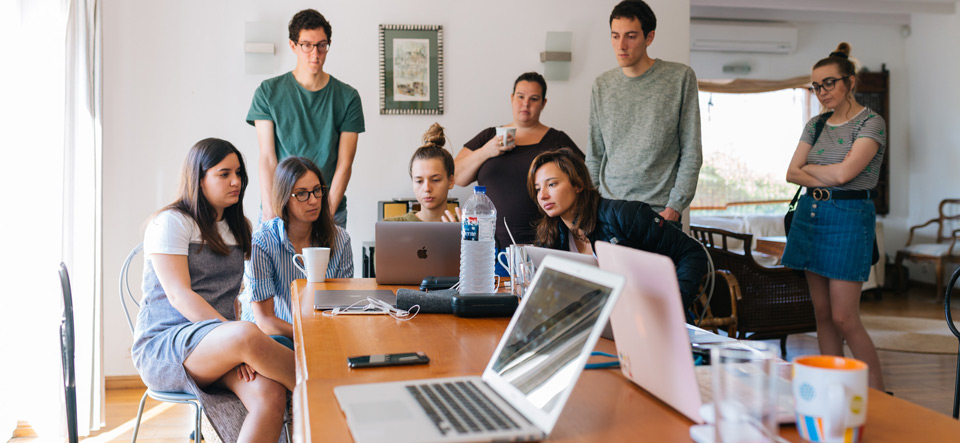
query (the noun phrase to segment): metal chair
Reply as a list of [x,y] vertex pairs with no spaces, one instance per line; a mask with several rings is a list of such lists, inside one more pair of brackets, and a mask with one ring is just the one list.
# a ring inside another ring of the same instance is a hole
[[71,285],[66,265],[61,262],[59,268],[59,274],[62,292],[63,304],[63,310],[60,328],[60,334],[63,380],[66,407],[68,439],[70,443],[78,443],[78,429],[77,406],[75,376],[75,333]]
[[[195,408],[195,427],[194,436],[201,436],[201,422],[203,411],[198,398],[193,394],[181,392],[156,391],[148,388],[141,398],[131,441],[132,443],[136,441],[147,396],[157,401],[173,403],[189,404]],[[143,249],[142,242],[134,248],[128,255],[122,265],[119,279],[120,299],[122,306],[131,334],[134,334],[134,322],[128,310],[128,300],[139,309],[140,305],[139,300],[130,289],[128,278],[128,273],[130,265],[134,259]],[[194,439],[198,442],[203,437]]]
[[[136,440],[146,398],[149,397],[155,400],[165,402],[190,404],[195,407],[196,412],[194,436],[201,435],[196,441],[203,439],[201,432],[201,426],[203,411],[198,399],[191,393],[159,391],[147,389],[141,399],[131,442],[135,442]],[[130,287],[128,278],[130,265],[136,256],[142,252],[144,244],[140,243],[129,253],[122,265],[119,279],[120,295],[122,307],[132,335],[134,331],[134,323],[127,306],[128,300],[139,309],[140,304]],[[287,442],[292,441],[292,422],[288,420],[284,424],[284,431]]]
[[946,289],[944,297],[945,313],[947,324],[952,333],[958,338],[958,355],[957,370],[955,382],[955,395],[953,409],[953,418],[957,419],[960,415],[960,332],[955,325],[953,320],[950,306],[952,293],[955,285],[960,275],[960,267],[953,274]]

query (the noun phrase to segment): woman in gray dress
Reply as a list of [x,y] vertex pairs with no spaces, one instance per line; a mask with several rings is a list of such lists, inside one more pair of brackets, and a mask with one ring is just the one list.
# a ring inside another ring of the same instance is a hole
[[202,140],[192,147],[184,164],[178,200],[159,211],[148,224],[144,236],[143,300],[139,314],[132,351],[134,363],[145,384],[153,390],[190,392],[198,396],[211,422],[223,441],[278,441],[282,429],[287,391],[295,387],[294,357],[292,351],[268,337],[254,323],[236,321],[235,305],[243,275],[244,259],[251,255],[251,227],[243,213],[242,202],[248,179],[241,153],[227,141],[211,138]]

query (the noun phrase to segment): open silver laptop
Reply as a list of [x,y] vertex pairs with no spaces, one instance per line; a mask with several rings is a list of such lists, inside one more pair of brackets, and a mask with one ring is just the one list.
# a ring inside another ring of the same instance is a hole
[[[317,310],[350,309],[347,313],[364,313],[368,311],[364,309],[368,304],[366,302],[368,297],[381,300],[392,306],[396,306],[396,295],[390,290],[381,289],[379,290],[315,290],[314,295],[314,308]],[[378,313],[383,311],[376,310]]]
[[[709,366],[700,366],[695,369],[691,351],[691,335],[686,327],[681,298],[674,264],[668,257],[604,242],[595,242],[595,248],[601,269],[626,276],[626,284],[621,297],[610,319],[623,375],[696,423],[705,423],[702,405],[712,396],[710,370]],[[792,405],[792,391],[788,381],[782,379],[778,389],[778,422],[787,423],[795,421]]]
[[460,224],[440,222],[380,222],[375,224],[375,245],[374,262],[377,284],[419,285],[425,276],[458,276],[460,259]]
[[533,246],[524,246],[523,248],[530,258],[534,266],[538,267],[545,257],[550,256],[554,256],[580,262],[586,264],[597,267],[598,263],[596,257],[590,254],[583,254],[569,251]]
[[343,386],[335,387],[334,392],[356,442],[494,441],[540,440],[549,435],[576,383],[624,284],[624,277],[578,263],[548,256],[537,270],[531,288],[520,304],[503,335],[482,376],[458,377]]

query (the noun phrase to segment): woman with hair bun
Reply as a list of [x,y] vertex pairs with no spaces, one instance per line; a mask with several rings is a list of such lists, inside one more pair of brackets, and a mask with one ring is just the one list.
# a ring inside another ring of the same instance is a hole
[[423,145],[416,150],[409,163],[409,172],[414,193],[421,207],[420,211],[411,211],[401,216],[385,219],[384,221],[438,222],[443,221],[459,221],[456,215],[447,210],[447,193],[454,188],[454,173],[455,169],[454,160],[450,152],[443,148],[446,142],[444,128],[437,123],[433,123],[424,134],[422,139]]
[[787,181],[807,188],[797,204],[782,261],[784,266],[805,271],[816,315],[819,347],[822,354],[842,356],[844,341],[856,357],[869,365],[869,385],[876,389],[885,389],[879,360],[874,344],[860,320],[859,307],[862,284],[869,277],[875,239],[876,214],[873,200],[886,144],[885,121],[878,113],[860,104],[853,95],[858,82],[856,66],[850,58],[850,45],[842,42],[834,52],[814,65],[811,78],[812,88],[823,108],[832,110],[812,119],[807,123],[786,174]]

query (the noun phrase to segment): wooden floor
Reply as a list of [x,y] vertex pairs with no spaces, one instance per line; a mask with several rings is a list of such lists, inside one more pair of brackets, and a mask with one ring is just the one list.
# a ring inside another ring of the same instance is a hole
[[[957,359],[956,355],[927,354],[879,351],[887,389],[899,397],[947,415],[952,413],[954,382]],[[885,292],[880,300],[866,292],[861,303],[862,312],[868,314],[944,319],[943,304],[933,297],[934,288],[917,285],[904,294]],[[138,440],[142,442],[187,442],[192,429],[192,408],[187,405],[159,403],[148,398]],[[106,391],[107,423],[103,430],[82,440],[88,443],[99,442],[126,442],[130,440],[139,400],[144,391],[135,389],[118,389]],[[788,359],[801,355],[818,353],[816,338],[804,335],[794,335],[788,339]],[[39,440],[32,438],[15,438],[11,442],[31,442]],[[954,315],[960,316],[959,309]]]

